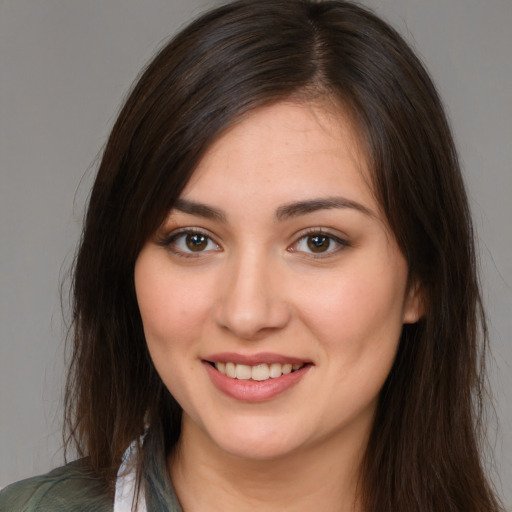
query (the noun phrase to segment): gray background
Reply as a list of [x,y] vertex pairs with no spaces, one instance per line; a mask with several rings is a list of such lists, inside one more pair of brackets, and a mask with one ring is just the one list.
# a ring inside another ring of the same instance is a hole
[[[62,463],[60,447],[61,399],[65,329],[60,309],[59,286],[69,269],[80,230],[84,204],[94,175],[98,157],[120,105],[138,71],[168,36],[203,9],[217,4],[212,0],[0,0],[0,439],[0,487],[20,478],[40,473]],[[403,33],[427,63],[447,107],[461,154],[479,238],[482,263],[484,295],[489,311],[494,360],[491,365],[499,431],[491,417],[491,443],[496,451],[496,469],[507,505],[512,504],[512,228],[512,171],[512,0],[367,0],[363,3],[373,8]]]

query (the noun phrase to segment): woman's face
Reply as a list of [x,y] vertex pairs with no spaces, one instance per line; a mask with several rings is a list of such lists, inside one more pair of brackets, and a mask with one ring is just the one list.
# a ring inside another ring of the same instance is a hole
[[224,134],[208,151],[168,218],[141,251],[135,266],[135,286],[149,351],[160,377],[183,409],[183,432],[194,432],[223,452],[242,457],[266,460],[335,441],[363,443],[370,428],[379,392],[391,368],[403,323],[416,321],[420,313],[417,297],[406,291],[408,267],[369,187],[369,175],[350,124],[340,115],[336,120],[314,105],[283,103],[258,109]]

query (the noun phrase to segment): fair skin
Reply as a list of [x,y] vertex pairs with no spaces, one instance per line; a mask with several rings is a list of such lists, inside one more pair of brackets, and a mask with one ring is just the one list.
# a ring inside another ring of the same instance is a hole
[[357,138],[348,120],[338,112],[335,118],[318,105],[284,102],[256,110],[226,132],[212,145],[180,197],[180,202],[139,255],[135,269],[135,285],[149,351],[160,377],[183,408],[182,438],[169,459],[170,474],[184,511],[305,510],[358,511],[356,491],[359,469],[371,427],[378,394],[391,368],[403,323],[416,322],[422,312],[418,296],[407,290],[408,267],[369,187],[369,172],[358,148]]

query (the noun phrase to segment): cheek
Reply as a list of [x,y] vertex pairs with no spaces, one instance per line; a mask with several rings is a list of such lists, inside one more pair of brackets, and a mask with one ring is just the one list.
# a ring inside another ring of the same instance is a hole
[[395,269],[391,266],[386,267],[382,265],[351,267],[350,272],[343,272],[333,278],[332,276],[316,287],[314,294],[298,291],[296,296],[307,296],[308,300],[301,309],[304,313],[305,320],[316,333],[317,338],[333,348],[345,350],[345,354],[357,359],[370,348],[377,356],[380,350],[394,353],[402,329],[403,317],[403,305],[407,271],[405,263],[399,262]]
[[135,288],[147,345],[152,361],[161,379],[179,403],[186,404],[191,400],[191,390],[190,383],[195,381],[191,377],[196,369],[197,354],[194,341],[201,338],[201,330],[205,328],[205,319],[208,309],[207,293],[200,283],[175,271],[170,273],[167,264],[158,265],[158,259],[145,258],[143,253],[135,268]]
[[170,273],[166,267],[146,265],[144,258],[139,258],[135,270],[135,283],[137,299],[147,341],[152,356],[162,352],[171,353],[179,350],[205,326],[205,320],[208,310],[208,295],[207,290],[193,279],[181,278],[179,272]]

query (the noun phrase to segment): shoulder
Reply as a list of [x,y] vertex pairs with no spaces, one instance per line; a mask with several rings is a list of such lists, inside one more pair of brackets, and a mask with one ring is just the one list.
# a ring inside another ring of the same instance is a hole
[[30,478],[13,484],[0,491],[0,512],[67,512],[71,510],[79,512],[111,512],[113,507],[113,501],[105,485],[90,473],[85,463],[79,460],[56,469],[46,474]]

